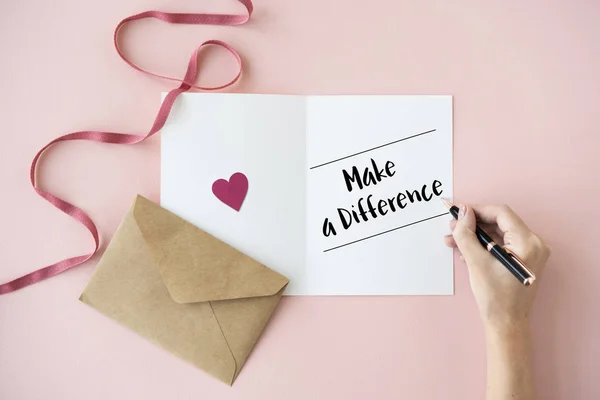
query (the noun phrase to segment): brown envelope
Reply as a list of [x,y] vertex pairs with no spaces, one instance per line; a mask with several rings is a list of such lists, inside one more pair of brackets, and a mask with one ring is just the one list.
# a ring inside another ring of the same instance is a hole
[[155,343],[230,385],[236,378],[279,301],[289,280],[143,197],[138,196],[104,253],[93,276],[79,299]]

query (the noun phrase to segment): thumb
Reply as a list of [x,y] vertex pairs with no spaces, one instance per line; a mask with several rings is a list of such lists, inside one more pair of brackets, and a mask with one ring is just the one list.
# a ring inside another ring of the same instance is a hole
[[485,259],[488,255],[486,250],[482,247],[475,234],[476,226],[476,218],[473,209],[465,205],[459,206],[459,216],[453,234],[454,239],[465,260],[468,265],[474,265]]

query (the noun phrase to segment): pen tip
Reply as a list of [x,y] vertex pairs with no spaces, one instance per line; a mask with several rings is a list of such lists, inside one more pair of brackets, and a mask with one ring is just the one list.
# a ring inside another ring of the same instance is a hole
[[445,198],[441,198],[441,200],[447,208],[450,208],[454,205],[446,199]]

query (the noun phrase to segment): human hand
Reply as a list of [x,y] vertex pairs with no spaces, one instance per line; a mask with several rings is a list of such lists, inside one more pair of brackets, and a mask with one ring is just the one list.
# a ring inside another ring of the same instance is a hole
[[[485,328],[501,329],[527,323],[534,298],[537,291],[538,281],[550,254],[550,249],[539,237],[530,230],[517,214],[506,206],[482,205],[478,206],[460,206],[459,219],[450,221],[452,235],[445,236],[445,243],[451,247],[457,247],[468,268],[471,285]],[[520,282],[480,244],[475,234],[476,221],[496,242],[517,254],[537,277],[536,282],[530,286],[525,286]]]

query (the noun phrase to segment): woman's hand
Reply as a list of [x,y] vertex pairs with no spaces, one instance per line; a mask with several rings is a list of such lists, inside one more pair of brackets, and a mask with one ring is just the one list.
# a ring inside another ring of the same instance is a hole
[[508,206],[482,205],[480,206],[460,206],[459,220],[451,220],[452,235],[448,235],[445,239],[446,245],[458,248],[468,267],[471,286],[486,328],[500,329],[509,325],[527,322],[532,303],[536,293],[539,281],[528,287],[521,283],[479,243],[474,233],[476,221],[482,229],[492,236],[497,243],[509,249],[519,256],[538,279],[550,254],[548,246],[535,234],[525,224]]
[[548,246],[535,234],[526,225],[511,209],[505,206],[460,206],[459,219],[451,221],[452,235],[445,236],[445,242],[449,246],[458,248],[467,265],[472,289],[482,317],[486,336],[487,374],[486,400],[522,399],[533,400],[535,395],[531,362],[531,340],[529,328],[529,314],[539,283],[538,279],[530,286],[525,286],[515,278],[505,267],[482,247],[475,235],[476,221],[499,244],[509,249],[520,257],[539,279],[550,253]]

